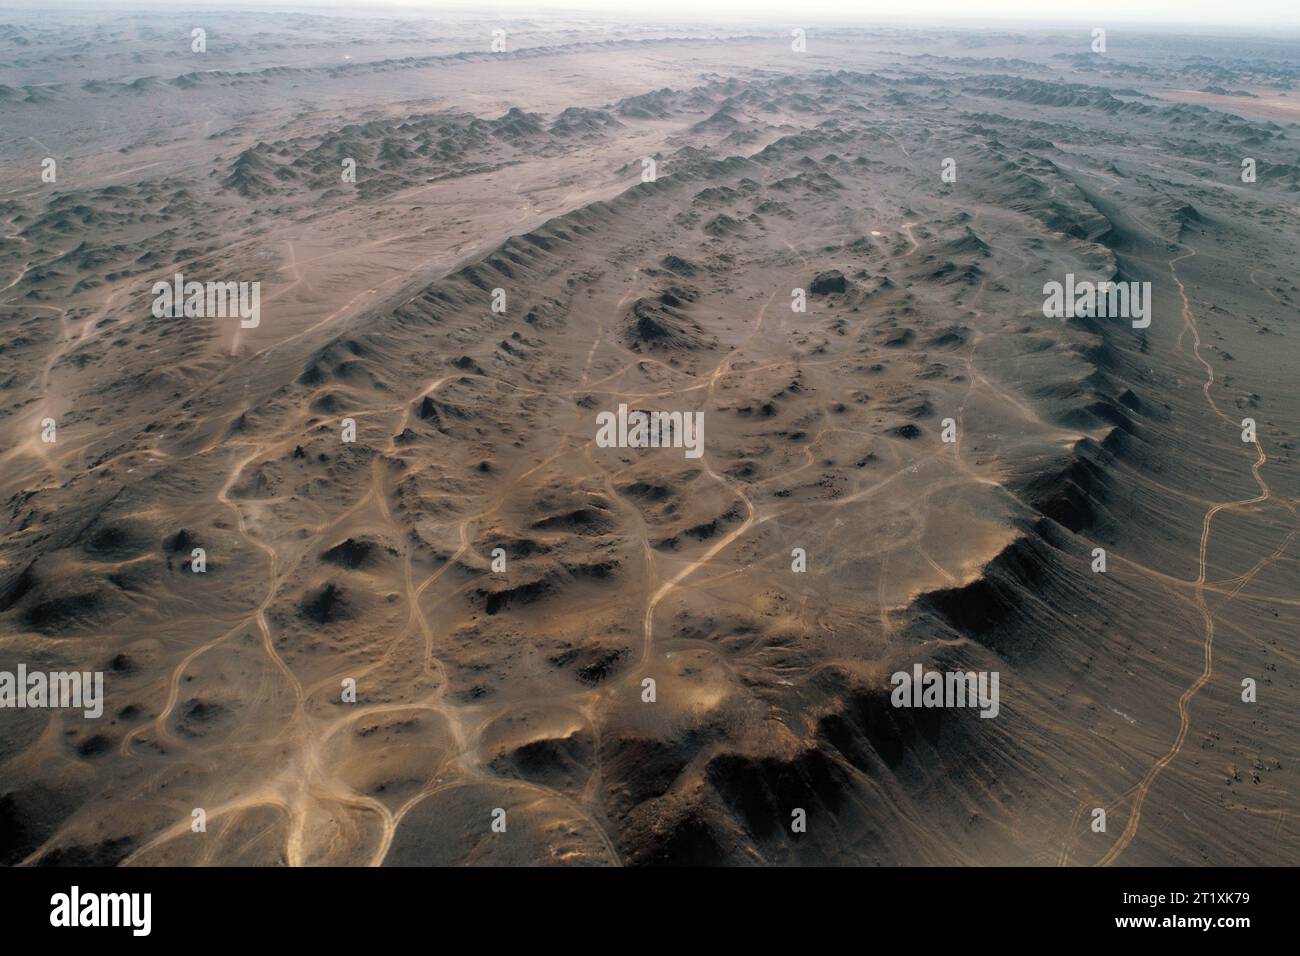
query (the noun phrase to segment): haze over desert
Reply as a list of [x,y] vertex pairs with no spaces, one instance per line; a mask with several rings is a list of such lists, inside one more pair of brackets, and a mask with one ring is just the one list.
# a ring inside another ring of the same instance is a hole
[[1300,42],[1283,31],[929,25],[792,23],[658,11],[288,8],[16,8],[0,14],[0,862],[7,866],[451,866],[456,865],[1281,866],[1300,860],[1296,384],[1300,250]]

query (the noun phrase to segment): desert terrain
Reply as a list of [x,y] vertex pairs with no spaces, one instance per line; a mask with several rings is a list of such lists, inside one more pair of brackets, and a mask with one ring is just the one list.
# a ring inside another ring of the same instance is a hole
[[[103,717],[64,708],[0,708],[0,863],[8,865],[1282,865],[1300,860],[1300,584],[1297,351],[1300,292],[1300,44],[1277,37],[1208,38],[1111,30],[1101,54],[1086,30],[974,30],[677,23],[575,17],[107,10],[0,13],[0,669],[103,672]],[[894,707],[890,675],[915,667],[999,673],[1000,710]],[[1150,318],[1044,315],[1045,284],[1077,280],[1150,283]],[[621,409],[700,414],[702,452],[599,443],[597,417]],[[154,289],[184,280],[260,283],[258,319],[157,314]]]

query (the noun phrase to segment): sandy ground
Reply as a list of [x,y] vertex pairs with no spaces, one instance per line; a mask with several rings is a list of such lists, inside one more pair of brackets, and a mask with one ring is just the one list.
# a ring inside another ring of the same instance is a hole
[[[146,864],[1284,864],[1297,860],[1297,519],[1295,350],[1297,219],[1296,49],[1263,39],[1234,50],[1159,36],[1098,59],[1072,34],[811,30],[805,54],[771,28],[507,20],[508,52],[492,54],[488,21],[207,14],[208,53],[188,51],[192,16],[82,14],[15,21],[0,34],[0,122],[6,129],[1,229],[0,668],[104,671],[104,717],[63,709],[0,709],[0,862]],[[890,675],[914,667],[1000,674],[1000,711],[892,706]],[[1045,317],[1044,285],[1067,278],[1151,283],[1151,320]],[[196,281],[260,282],[260,320],[153,314],[153,285],[179,272]],[[597,417],[621,408],[703,416],[703,447],[603,447]]]

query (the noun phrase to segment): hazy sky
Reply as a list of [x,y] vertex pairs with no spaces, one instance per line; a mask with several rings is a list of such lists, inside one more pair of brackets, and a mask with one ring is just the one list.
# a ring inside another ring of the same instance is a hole
[[[1300,24],[1300,0],[1244,0],[1235,3],[1222,0],[1010,0],[836,0],[645,0],[641,3],[606,0],[494,0],[491,4],[452,1],[442,6],[550,10],[581,8],[629,16],[691,13],[700,16],[739,16],[759,14],[795,22],[808,15],[849,19],[945,19],[1028,20],[1082,23],[1104,26],[1107,21],[1163,23],[1170,26],[1231,25],[1246,30],[1266,29],[1269,24]],[[424,0],[360,0],[367,6],[428,7],[441,5]],[[337,5],[357,4],[359,0],[328,0]]]
[[[850,21],[966,20],[1059,23],[1104,27],[1110,24],[1138,23],[1193,30],[1228,27],[1240,32],[1267,33],[1279,27],[1300,28],[1300,0],[1006,0],[775,0],[578,0],[336,0],[172,0],[111,0],[86,3],[82,0],[38,0],[44,7],[166,7],[177,9],[201,7],[362,9],[375,12],[456,10],[467,12],[508,12],[514,14],[532,12],[591,11],[610,16],[655,20],[688,17],[716,20],[774,20],[793,25],[827,19]],[[0,5],[29,6],[22,0],[0,0]]]

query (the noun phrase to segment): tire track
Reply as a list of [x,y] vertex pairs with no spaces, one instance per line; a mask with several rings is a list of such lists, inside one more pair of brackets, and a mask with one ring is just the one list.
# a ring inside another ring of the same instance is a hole
[[[1207,553],[1214,518],[1221,512],[1272,500],[1272,493],[1259,471],[1268,460],[1262,442],[1256,437],[1257,459],[1250,469],[1261,492],[1252,498],[1218,503],[1209,508],[1204,515],[1198,550],[1198,575],[1194,585],[1194,602],[1202,617],[1204,627],[1202,672],[1196,681],[1183,692],[1178,701],[1179,731],[1169,750],[1153,764],[1136,786],[1131,813],[1118,840],[1098,862],[1100,866],[1111,866],[1132,842],[1140,827],[1143,808],[1152,786],[1161,773],[1180,753],[1190,730],[1190,703],[1214,675],[1213,645],[1216,631],[1215,618],[1206,601]],[[1193,357],[1207,370],[1202,390],[1208,404],[1216,416],[1233,428],[1238,427],[1216,404],[1210,391],[1215,379],[1213,367],[1202,357],[1199,330],[1184,283],[1178,275],[1176,264],[1197,254],[1192,251],[1169,260],[1169,269],[1180,293],[1184,325],[1178,340],[1181,345],[1184,334],[1191,333]],[[1243,580],[1226,600],[1231,600],[1269,559],[1264,559]],[[1294,515],[1295,507],[1282,499],[1282,504]]]

